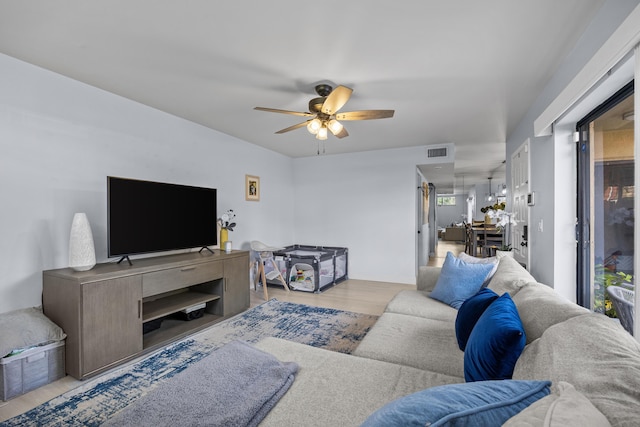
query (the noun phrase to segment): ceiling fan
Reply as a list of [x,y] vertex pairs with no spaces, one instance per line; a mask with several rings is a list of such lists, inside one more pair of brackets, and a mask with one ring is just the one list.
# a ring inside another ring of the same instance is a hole
[[300,112],[262,107],[255,107],[256,110],[301,116],[311,118],[306,121],[280,130],[274,133],[280,134],[304,127],[306,126],[309,132],[315,135],[318,140],[326,140],[329,131],[338,138],[343,138],[350,135],[339,121],[380,119],[393,117],[395,110],[365,110],[337,113],[344,106],[351,96],[353,90],[347,87],[341,85],[333,89],[329,84],[319,84],[314,87],[319,97],[314,98],[309,101],[309,112]]

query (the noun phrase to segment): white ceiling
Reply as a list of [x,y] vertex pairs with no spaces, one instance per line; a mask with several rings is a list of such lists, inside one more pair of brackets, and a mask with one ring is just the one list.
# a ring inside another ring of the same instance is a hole
[[[342,111],[366,109],[395,109],[394,118],[344,123],[351,136],[339,140],[330,135],[323,148],[327,154],[446,143],[456,144],[454,172],[458,186],[464,174],[466,185],[504,173],[505,142],[604,0],[408,0],[395,2],[366,0],[307,2],[288,0],[260,1],[233,1],[187,0],[179,1],[135,0],[88,1],[84,0],[0,0],[0,52],[292,157],[315,156],[318,142],[303,128],[278,136],[273,132],[303,121],[303,117],[255,111],[254,106],[305,111],[319,81],[350,86],[355,92]],[[425,167],[429,179],[438,182],[436,171]]]

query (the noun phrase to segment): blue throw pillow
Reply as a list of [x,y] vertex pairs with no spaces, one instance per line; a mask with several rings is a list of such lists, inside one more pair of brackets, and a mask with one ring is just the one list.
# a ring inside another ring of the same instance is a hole
[[478,293],[465,301],[459,309],[455,323],[456,336],[460,350],[464,351],[469,337],[476,323],[486,309],[498,296],[495,292],[487,288],[482,288]]
[[494,267],[492,264],[473,264],[467,263],[457,258],[450,252],[448,251],[439,276],[433,291],[430,293],[430,297],[445,303],[457,309],[461,306],[464,301],[477,293],[482,286],[485,279]]
[[501,425],[534,402],[549,394],[550,381],[536,381],[512,380],[510,381],[488,381],[437,386],[404,397],[389,403],[369,416],[361,426],[366,427],[375,427],[446,426],[457,426],[492,427]]
[[505,293],[491,303],[480,317],[473,328],[464,351],[464,373],[466,382],[476,381],[508,379],[512,378],[514,368],[518,358],[524,349],[526,338],[523,326],[516,307],[509,294]]

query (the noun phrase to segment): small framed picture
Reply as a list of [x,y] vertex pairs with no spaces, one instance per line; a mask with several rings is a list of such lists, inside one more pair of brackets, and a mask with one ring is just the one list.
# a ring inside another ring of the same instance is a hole
[[260,178],[256,176],[245,175],[245,192],[247,201],[260,201]]

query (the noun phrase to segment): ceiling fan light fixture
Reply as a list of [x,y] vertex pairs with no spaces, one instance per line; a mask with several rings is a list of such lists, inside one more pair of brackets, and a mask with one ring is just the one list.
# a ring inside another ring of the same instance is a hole
[[318,131],[316,135],[316,138],[320,140],[326,140],[327,138],[327,128],[324,126],[322,126]]
[[344,128],[342,124],[338,121],[334,119],[330,119],[327,125],[329,129],[334,135],[339,133],[342,132],[343,128]]
[[350,121],[380,119],[393,117],[395,110],[362,110],[337,113],[350,99],[353,89],[341,85],[333,89],[330,85],[321,84],[314,87],[319,96],[309,101],[309,112],[304,112],[261,107],[254,107],[255,110],[306,117],[306,121],[290,126],[275,132],[276,134],[280,134],[306,127],[309,133],[316,136],[317,140],[326,140],[329,130],[336,138],[341,139],[349,136],[347,130],[337,119]]
[[309,122],[307,126],[308,131],[312,134],[316,135],[322,127],[322,123],[319,118],[315,118]]

